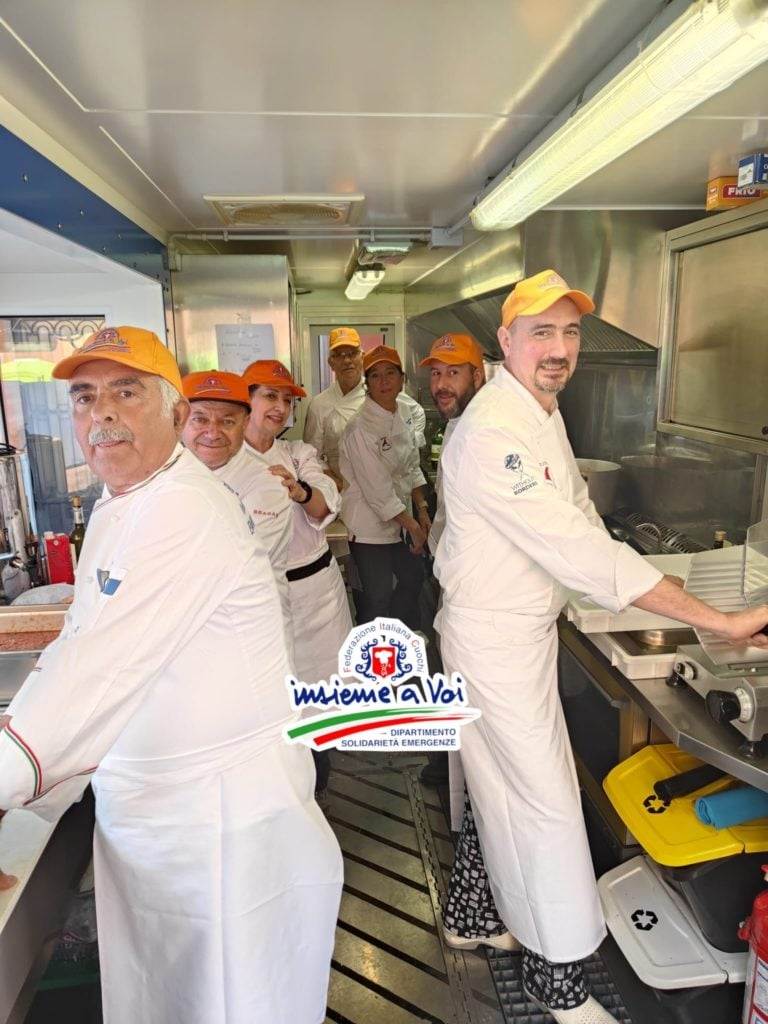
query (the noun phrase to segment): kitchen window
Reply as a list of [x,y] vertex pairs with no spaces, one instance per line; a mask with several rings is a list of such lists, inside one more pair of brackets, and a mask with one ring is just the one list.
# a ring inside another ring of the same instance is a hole
[[4,441],[27,455],[31,477],[32,493],[29,497],[34,503],[39,536],[48,530],[68,534],[72,528],[71,497],[79,495],[88,516],[102,486],[91,472],[75,439],[67,383],[52,379],[53,366],[80,346],[86,337],[104,325],[104,316],[95,314],[77,316],[7,316],[0,319],[0,400]]

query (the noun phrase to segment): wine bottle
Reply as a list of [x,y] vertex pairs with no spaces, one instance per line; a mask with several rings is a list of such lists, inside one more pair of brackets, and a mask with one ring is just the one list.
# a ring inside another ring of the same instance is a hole
[[433,468],[436,468],[439,461],[444,438],[444,427],[440,425],[432,438],[430,453],[430,458]]
[[71,499],[74,518],[74,526],[69,536],[71,554],[72,558],[73,569],[77,567],[85,535],[84,514],[80,497],[76,496]]

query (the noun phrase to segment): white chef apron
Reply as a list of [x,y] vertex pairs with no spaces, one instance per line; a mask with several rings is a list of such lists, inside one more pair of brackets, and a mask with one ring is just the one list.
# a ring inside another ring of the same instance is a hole
[[577,961],[593,953],[606,934],[582,813],[575,767],[557,687],[557,633],[554,621],[543,618],[444,607],[440,615],[441,651],[446,672],[460,672],[467,682],[469,703],[482,710],[482,718],[462,729],[461,756],[487,873],[497,908],[506,926],[523,945],[554,963]]
[[328,973],[342,883],[342,862],[334,836],[313,798],[314,768],[307,748],[250,737],[219,749],[178,757],[136,761],[108,759],[92,779],[98,808],[94,847],[98,933],[109,938],[100,947],[104,1024],[318,1024],[325,1020]]
[[311,683],[329,679],[332,674],[338,672],[339,651],[353,626],[343,579],[335,558],[328,566],[309,577],[289,582],[289,589],[295,648],[295,665],[297,677],[304,682]]

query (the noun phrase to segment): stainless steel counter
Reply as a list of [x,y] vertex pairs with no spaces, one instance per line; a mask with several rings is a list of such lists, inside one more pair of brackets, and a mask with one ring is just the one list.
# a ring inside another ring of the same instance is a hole
[[[669,687],[664,678],[631,680],[613,668],[613,677],[623,689],[630,700],[637,704],[669,739],[681,749],[757,788],[768,791],[768,755],[761,760],[748,760],[737,751],[745,737],[732,727],[715,723],[707,713],[704,701],[698,694],[684,687]],[[588,635],[580,634],[580,639],[588,643],[596,658],[608,665],[607,659],[589,641]]]
[[627,695],[640,706],[675,745],[708,763],[720,768],[735,777],[760,789],[768,791],[768,755],[762,759],[748,760],[740,754],[738,749],[744,739],[741,733],[729,726],[715,723],[707,712],[704,700],[693,691],[682,687],[670,688],[664,679],[630,680],[623,677]]

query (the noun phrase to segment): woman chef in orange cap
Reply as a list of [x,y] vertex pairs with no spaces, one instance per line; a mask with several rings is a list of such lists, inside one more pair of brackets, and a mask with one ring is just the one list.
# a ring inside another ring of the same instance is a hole
[[[259,360],[249,365],[242,375],[250,392],[251,413],[246,432],[246,445],[254,463],[265,473],[277,478],[283,486],[277,495],[272,488],[264,494],[263,509],[248,508],[258,528],[270,534],[281,532],[287,539],[285,566],[290,602],[290,614],[293,632],[295,673],[300,680],[311,683],[327,679],[338,670],[339,651],[352,625],[345,587],[339,568],[329,549],[324,529],[337,515],[341,506],[339,492],[333,480],[326,474],[315,449],[303,441],[278,439],[288,423],[295,397],[304,397],[306,392],[296,384],[287,369],[278,360]],[[316,759],[318,796],[325,790],[329,767],[327,758]]]

